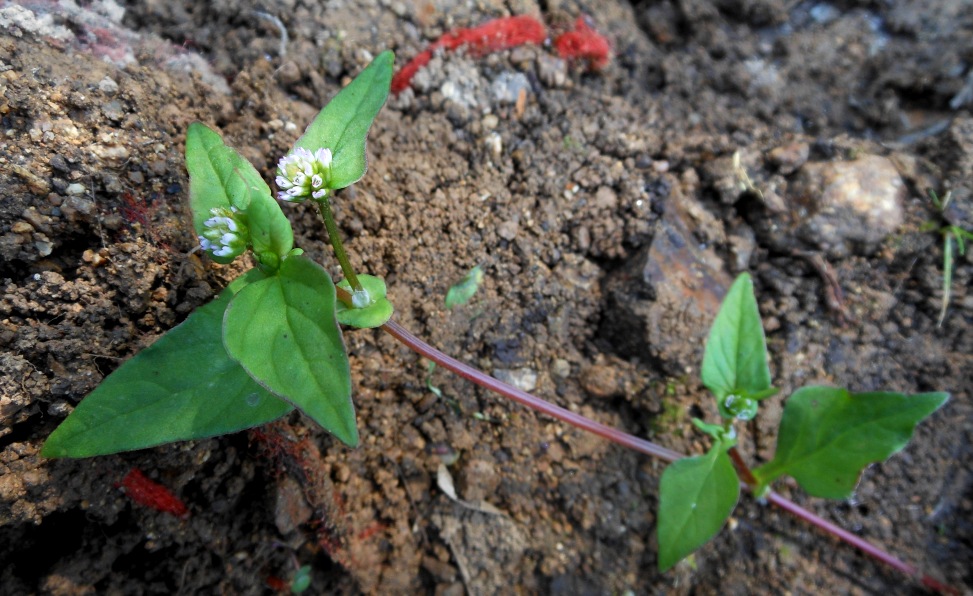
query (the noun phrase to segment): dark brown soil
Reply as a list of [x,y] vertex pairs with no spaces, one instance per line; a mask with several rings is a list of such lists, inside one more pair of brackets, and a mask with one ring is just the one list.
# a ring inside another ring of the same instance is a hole
[[[924,224],[941,219],[926,193],[952,191],[951,223],[968,226],[973,178],[973,8],[968,2],[663,0],[639,2],[306,2],[146,2],[120,7],[109,0],[66,7],[41,0],[0,6],[0,583],[4,594],[252,594],[269,592],[300,565],[313,566],[313,593],[558,594],[687,593],[898,593],[918,590],[902,577],[787,515],[744,498],[727,531],[668,574],[656,572],[655,517],[661,464],[548,420],[427,365],[382,332],[348,331],[362,446],[349,451],[299,415],[255,432],[88,460],[50,461],[37,455],[46,436],[104,376],[215,295],[242,267],[220,267],[194,255],[183,154],[185,128],[196,119],[216,127],[267,175],[320,106],[382,49],[395,49],[400,65],[445,31],[509,14],[533,14],[560,32],[582,14],[613,41],[614,59],[599,73],[563,63],[550,47],[524,47],[478,59],[456,52],[439,56],[378,116],[369,141],[370,172],[334,204],[358,270],[386,277],[398,320],[431,343],[482,369],[529,386],[542,397],[686,453],[706,449],[689,417],[715,415],[715,405],[697,380],[703,337],[729,281],[743,269],[753,274],[781,395],[813,381],[857,390],[951,391],[950,403],[920,426],[906,451],[867,470],[852,502],[823,502],[782,484],[784,494],[966,592],[973,590],[973,464],[970,372],[973,359],[972,251],[956,262],[949,310],[941,327],[943,237]],[[116,486],[132,467],[171,488],[191,509],[184,520],[137,505]],[[755,463],[772,456],[783,397],[772,399],[742,445]],[[286,208],[307,253],[339,274],[313,212]],[[441,305],[446,289],[475,264],[484,265],[486,282],[472,303],[449,312]],[[437,469],[447,456],[460,498],[497,507],[500,515],[468,510],[450,500],[437,485]]]

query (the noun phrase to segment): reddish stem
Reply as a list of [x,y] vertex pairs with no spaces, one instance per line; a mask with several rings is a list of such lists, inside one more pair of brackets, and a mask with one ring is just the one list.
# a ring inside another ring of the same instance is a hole
[[732,461],[737,471],[743,482],[751,488],[757,485],[758,482],[735,446],[728,450],[728,454]]
[[[792,502],[774,491],[769,491],[762,498],[791,513],[797,517],[833,535],[883,563],[906,574],[917,580],[923,585],[942,593],[959,594],[954,588],[945,585],[922,573],[915,567],[882,550],[856,535],[824,519]],[[751,490],[759,483],[735,446],[731,447],[728,453],[744,483],[747,488]]]
[[[608,440],[637,451],[670,462],[686,457],[682,454],[590,419],[548,402],[500,381],[447,355],[418,338],[391,319],[382,328],[406,346],[424,357],[474,383],[583,430],[591,432]],[[811,512],[773,491],[769,491],[765,497],[768,501],[858,549],[874,558],[920,582],[925,587],[947,594],[959,594],[958,590],[922,573],[914,567],[853,534]],[[731,448],[729,454],[741,476],[746,481],[742,483],[748,490],[758,483],[736,448]],[[338,298],[343,301],[350,301],[350,295],[339,288]]]
[[384,330],[408,347],[424,357],[481,386],[576,427],[637,451],[671,462],[684,457],[683,455],[609,426],[597,422],[541,399],[496,379],[443,353],[422,341],[391,319],[383,326]]
[[942,583],[935,579],[921,572],[915,567],[903,561],[879,548],[860,537],[805,509],[774,491],[769,491],[765,497],[768,501],[815,526],[824,531],[857,548],[866,554],[874,558],[920,582],[924,586],[944,594],[954,594],[958,596],[960,592],[955,588]]

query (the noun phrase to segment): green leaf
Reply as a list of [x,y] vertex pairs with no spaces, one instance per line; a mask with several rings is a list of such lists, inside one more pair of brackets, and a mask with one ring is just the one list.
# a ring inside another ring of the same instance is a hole
[[657,527],[659,547],[658,567],[663,573],[707,542],[719,532],[737,504],[740,489],[738,478],[723,443],[717,441],[706,455],[677,460],[666,468],[660,481],[660,501]]
[[445,305],[447,309],[451,309],[459,305],[464,304],[469,301],[476,292],[483,279],[484,274],[480,266],[476,265],[458,282],[448,289],[445,299]]
[[310,587],[312,580],[312,569],[310,565],[306,565],[301,567],[296,571],[291,583],[290,589],[292,594],[300,594],[306,591]]
[[[386,297],[387,293],[386,285],[383,279],[374,276],[362,274],[357,276],[363,288],[368,292],[371,302],[368,306],[361,308],[353,308],[339,301],[336,308],[337,321],[343,325],[359,328],[374,328],[382,326],[390,319],[393,313],[393,307]],[[350,293],[352,292],[349,281],[344,279],[336,285]]]
[[367,133],[375,117],[385,102],[389,92],[393,69],[394,54],[390,51],[384,51],[347,86],[338,93],[321,111],[295,145],[313,152],[320,148],[329,148],[332,154],[331,187],[335,189],[345,188],[361,179],[366,170],[365,144]]
[[779,430],[777,449],[773,461],[752,471],[764,487],[783,474],[792,475],[810,495],[824,498],[841,499],[850,497],[865,466],[882,461],[906,446],[918,422],[942,406],[948,400],[948,394],[940,392],[910,395],[882,392],[853,394],[844,389],[814,386],[800,389],[787,400]]
[[723,448],[727,449],[737,444],[737,438],[735,429],[731,426],[727,429],[723,425],[711,424],[707,423],[700,419],[693,417],[691,422],[698,430],[708,435],[716,441],[723,443]]
[[358,436],[351,394],[350,367],[341,334],[335,318],[335,288],[328,274],[318,265],[302,256],[290,256],[283,261],[277,275],[256,282],[241,290],[228,306],[224,320],[223,337],[226,350],[256,381],[276,395],[292,403],[325,429],[350,446],[357,446]]
[[259,262],[271,271],[276,271],[280,263],[293,248],[293,233],[291,225],[278,204],[270,195],[260,195],[254,197],[247,210],[247,214],[250,227],[252,248]]
[[[190,202],[196,234],[202,234],[203,223],[212,216],[211,209],[219,207],[233,207],[247,215],[254,250],[263,264],[265,258],[262,254],[272,254],[281,260],[293,247],[293,235],[290,224],[274,199],[268,186],[253,166],[235,150],[225,145],[218,134],[199,122],[193,122],[187,131],[186,150],[187,169],[190,175]],[[231,261],[231,257],[211,257],[217,262],[224,263]]]
[[198,309],[183,322],[119,367],[85,398],[45,442],[41,455],[47,457],[86,457],[144,448],[171,442],[215,436],[254,427],[277,419],[292,410],[291,406],[266,391],[251,379],[243,369],[226,354],[222,339],[223,314],[233,295],[246,285],[264,277],[259,271],[254,270],[230,284],[216,300]]
[[736,418],[735,413],[730,413],[725,406],[726,397],[735,396],[751,399],[766,397],[771,388],[765,339],[759,312],[753,291],[753,284],[748,274],[744,273],[737,277],[724,299],[719,312],[711,328],[705,351],[701,373],[702,381],[715,395],[722,415],[727,418]]
[[234,150],[224,144],[220,135],[198,121],[189,125],[186,141],[186,160],[190,178],[190,198],[194,227],[197,233],[201,233],[204,221],[211,217],[211,209],[218,207],[234,207],[245,212],[253,195],[260,194],[271,196],[269,188],[251,164]]

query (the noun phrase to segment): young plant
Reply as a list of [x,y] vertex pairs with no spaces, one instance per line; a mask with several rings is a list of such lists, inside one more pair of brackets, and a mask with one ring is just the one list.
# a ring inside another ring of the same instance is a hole
[[484,278],[484,273],[480,265],[476,265],[460,280],[448,289],[444,302],[447,309],[452,309],[466,303],[471,299],[478,289]]
[[660,570],[667,570],[718,534],[738,502],[741,480],[759,499],[768,495],[771,482],[788,474],[811,496],[835,499],[850,499],[863,469],[871,463],[882,462],[907,444],[917,423],[947,402],[948,394],[939,392],[908,395],[887,392],[853,393],[841,388],[810,386],[797,390],[786,402],[779,430],[775,456],[769,463],[750,471],[737,451],[737,423],[749,421],[756,415],[760,401],[778,393],[771,385],[765,338],[751,280],[746,273],[740,275],[731,287],[712,326],[705,351],[701,374],[704,385],[714,394],[722,423],[709,424],[694,418],[694,425],[713,439],[708,454],[679,460],[666,468],[661,479],[658,532]]
[[954,264],[954,244],[960,256],[965,256],[966,242],[973,240],[973,233],[962,226],[963,217],[952,201],[952,192],[948,190],[941,200],[935,191],[929,190],[930,197],[945,223],[931,222],[925,225],[923,229],[939,231],[943,238],[943,295],[938,323],[941,328],[945,318],[951,297],[952,279]]
[[[357,446],[359,439],[351,395],[350,368],[339,324],[377,328],[390,318],[392,311],[382,279],[355,274],[344,252],[330,206],[332,193],[359,180],[366,171],[365,139],[372,122],[387,97],[392,74],[393,54],[385,51],[321,111],[289,154],[278,162],[278,199],[289,202],[314,201],[320,210],[346,278],[336,287],[325,270],[294,248],[292,227],[257,170],[210,129],[195,122],[187,132],[186,153],[193,223],[203,250],[217,263],[228,263],[250,250],[257,266],[231,283],[216,300],[198,309],[182,323],[108,376],[48,438],[41,453],[48,457],[87,457],[234,432],[267,423],[297,408],[348,446]],[[338,291],[351,297],[345,303],[337,299]]]
[[[384,51],[322,110],[277,167],[278,200],[289,202],[311,201],[318,207],[345,279],[335,285],[325,270],[295,247],[292,227],[257,170],[208,127],[196,122],[187,131],[186,154],[193,222],[201,247],[214,262],[227,264],[249,250],[257,266],[231,282],[215,300],[199,309],[149,347],[121,365],[88,395],[48,438],[40,452],[47,457],[89,457],[230,433],[271,422],[297,408],[349,447],[360,442],[351,397],[350,367],[339,324],[359,328],[379,327],[423,357],[491,391],[620,445],[673,463],[663,476],[660,504],[660,568],[667,569],[716,534],[736,504],[740,485],[738,476],[768,500],[914,577],[917,570],[770,491],[767,485],[783,474],[792,475],[813,494],[840,498],[850,493],[862,467],[902,448],[917,422],[945,402],[946,394],[850,394],[842,389],[806,388],[792,396],[784,413],[777,458],[751,474],[735,451],[735,421],[752,419],[759,401],[772,395],[764,338],[749,278],[741,277],[729,293],[711,334],[703,367],[703,382],[716,394],[723,425],[696,424],[715,441],[707,455],[684,459],[681,454],[599,423],[506,384],[431,347],[394,322],[383,279],[355,273],[344,250],[330,204],[334,192],[358,181],[366,171],[365,144],[367,132],[390,91],[393,55]],[[469,300],[483,276],[476,267],[453,291],[450,306]],[[830,460],[836,451],[845,452],[840,462]],[[943,587],[922,575],[924,584]]]

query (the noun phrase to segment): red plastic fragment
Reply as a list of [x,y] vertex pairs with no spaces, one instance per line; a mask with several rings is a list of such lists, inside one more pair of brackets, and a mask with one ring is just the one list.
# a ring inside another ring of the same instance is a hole
[[270,590],[281,593],[290,591],[290,584],[285,580],[276,576],[268,576],[265,581],[265,584]]
[[188,510],[184,503],[164,486],[149,479],[137,468],[132,468],[122,480],[121,485],[127,495],[138,504],[179,517],[184,517],[188,515]]
[[479,56],[529,43],[539,44],[543,43],[547,35],[545,27],[542,23],[533,17],[521,15],[521,16],[504,17],[489,21],[477,27],[461,29],[445,33],[430,49],[437,49],[441,47],[452,50],[465,46],[471,54]]
[[431,49],[426,49],[415,57],[404,66],[393,76],[391,83],[391,92],[396,95],[400,93],[410,86],[412,79],[418,70],[426,65],[431,60],[433,53]]
[[611,48],[608,40],[587,23],[584,16],[579,16],[576,21],[574,31],[567,32],[555,38],[554,45],[561,57],[568,60],[577,59],[587,60],[590,68],[599,69],[607,66],[611,55]]
[[459,29],[446,33],[399,70],[392,79],[391,90],[395,95],[407,88],[416,72],[430,61],[435,51],[439,49],[454,50],[463,46],[471,55],[479,56],[529,43],[542,44],[547,36],[546,28],[542,23],[533,17],[522,15],[495,19],[476,27]]

